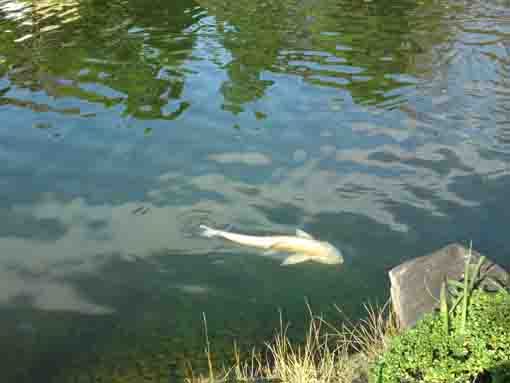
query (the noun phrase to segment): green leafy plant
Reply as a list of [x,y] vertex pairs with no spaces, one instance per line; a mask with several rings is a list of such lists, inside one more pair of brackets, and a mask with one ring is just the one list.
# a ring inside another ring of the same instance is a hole
[[[471,296],[474,290],[484,278],[480,275],[481,265],[485,262],[486,258],[483,256],[480,257],[478,262],[474,267],[471,263],[472,253],[470,248],[468,257],[465,263],[464,282],[461,286],[457,281],[449,281],[449,285],[459,289],[451,294],[456,298],[450,311],[453,312],[459,303],[462,302],[461,319],[459,330],[461,335],[465,333],[468,309]],[[443,300],[447,300],[446,293],[442,298]]]
[[419,321],[415,327],[394,338],[387,351],[380,356],[373,370],[372,379],[378,383],[402,383],[419,382],[427,383],[484,382],[497,382],[510,381],[510,373],[499,366],[507,366],[510,361],[510,301],[510,295],[504,286],[492,281],[499,289],[495,292],[487,292],[480,288],[485,277],[479,274],[485,258],[481,257],[475,265],[471,264],[471,252],[466,261],[463,281],[444,281],[441,286],[439,313],[430,313]]

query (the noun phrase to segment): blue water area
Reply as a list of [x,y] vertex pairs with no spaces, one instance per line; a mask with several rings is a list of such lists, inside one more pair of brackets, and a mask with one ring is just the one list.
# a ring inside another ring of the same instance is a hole
[[[510,267],[510,242],[508,238],[510,175],[510,8],[508,1],[312,0],[173,0],[0,0],[0,350],[3,382],[163,382],[184,377],[188,369],[204,367],[204,317],[216,360],[231,361],[233,341],[246,351],[270,339],[282,318],[296,343],[304,337],[309,308],[334,323],[363,317],[365,301],[384,303],[389,296],[388,271],[403,261],[426,254],[454,241],[469,245],[506,267]],[[293,234],[297,227],[341,249],[346,261],[341,265],[303,264],[281,267],[281,259],[263,256],[256,250],[200,236],[199,224],[255,235]]]

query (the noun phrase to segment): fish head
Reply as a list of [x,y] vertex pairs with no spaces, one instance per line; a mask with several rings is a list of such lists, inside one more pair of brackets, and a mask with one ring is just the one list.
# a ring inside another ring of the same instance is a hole
[[324,251],[325,249],[324,254],[321,258],[321,262],[323,263],[330,264],[341,264],[345,261],[344,260],[343,256],[339,249],[338,249],[334,246],[328,242],[321,242],[322,247],[323,245]]

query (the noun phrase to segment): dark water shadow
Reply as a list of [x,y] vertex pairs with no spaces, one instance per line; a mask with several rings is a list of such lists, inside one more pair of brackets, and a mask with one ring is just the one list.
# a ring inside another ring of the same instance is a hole
[[[79,265],[60,265],[67,273],[57,273],[58,265],[54,265],[53,275],[47,278],[56,283],[71,287],[85,300],[101,307],[108,307],[110,312],[92,315],[76,312],[72,309],[46,310],[34,306],[38,296],[18,294],[8,305],[0,307],[0,327],[1,349],[14,351],[24,357],[16,358],[10,353],[3,373],[6,380],[27,383],[40,379],[53,382],[67,382],[81,375],[85,381],[111,380],[114,375],[135,378],[165,376],[184,377],[188,362],[192,361],[198,370],[206,366],[203,348],[205,344],[203,314],[207,317],[209,336],[217,361],[232,361],[234,340],[244,353],[250,351],[253,346],[262,347],[264,342],[270,340],[278,327],[281,313],[283,320],[290,324],[289,335],[298,342],[304,337],[308,315],[305,303],[305,298],[316,311],[339,320],[332,305],[336,302],[351,313],[357,305],[348,289],[352,282],[349,278],[338,278],[339,274],[346,274],[341,268],[329,268],[322,265],[303,265],[292,268],[280,267],[278,261],[253,255],[219,251],[212,253],[188,254],[162,250],[159,254],[146,258],[116,254],[99,256],[93,271],[80,269]],[[45,275],[36,275],[41,281]]]

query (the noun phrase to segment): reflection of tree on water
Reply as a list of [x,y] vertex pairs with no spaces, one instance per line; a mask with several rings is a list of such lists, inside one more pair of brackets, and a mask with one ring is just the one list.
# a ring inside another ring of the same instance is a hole
[[[481,137],[491,150],[508,153],[510,138],[510,117],[509,108],[510,94],[507,90],[510,85],[510,30],[508,20],[510,14],[508,8],[502,7],[495,2],[476,1],[457,5],[441,10],[442,16],[428,34],[430,38],[421,41],[428,42],[425,53],[416,56],[414,68],[417,77],[424,81],[419,93],[432,101],[428,104],[412,102],[399,106],[400,111],[409,115],[409,121],[419,127],[421,132],[427,131],[436,137],[446,133],[462,142],[468,142],[475,136],[476,150],[480,150],[478,141]],[[492,142],[485,142],[488,136]]]
[[274,82],[260,78],[263,70],[270,70],[277,60],[278,55],[289,28],[293,27],[295,21],[290,18],[288,5],[289,1],[279,1],[264,2],[203,0],[199,2],[216,16],[218,30],[222,39],[222,45],[232,53],[232,59],[226,66],[229,79],[222,84],[221,91],[225,99],[224,108],[235,113],[243,111],[242,105],[257,100],[263,96],[267,88],[271,86]]
[[500,68],[501,68],[500,73],[501,77],[498,86],[499,90],[497,97],[497,102],[495,107],[498,118],[497,122],[499,126],[497,135],[499,143],[508,150],[510,147],[510,92],[507,90],[510,89],[510,35],[507,39],[502,41],[501,44],[503,46],[506,53],[506,58],[495,57],[495,61],[499,62]]
[[[125,106],[124,113],[140,118],[174,119],[187,109],[189,103],[181,100],[185,77],[181,64],[189,58],[194,42],[193,34],[183,34],[184,30],[198,21],[192,12],[184,12],[194,4],[188,0],[151,3],[151,8],[138,1],[95,3],[63,1],[58,0],[34,1],[19,2],[16,8],[0,8],[0,28],[4,30],[15,30],[17,34],[3,33],[0,42],[5,58],[4,68],[11,84],[34,91],[42,90],[51,98],[71,97],[108,106],[121,104]],[[24,99],[11,92],[2,98],[2,103],[30,108],[36,111],[70,111],[53,105],[53,101],[47,98],[36,103],[33,99]],[[73,113],[81,113],[76,107]]]
[[221,87],[221,92],[224,97],[226,102],[223,106],[224,109],[230,111],[235,114],[239,113],[243,111],[242,105],[256,100],[260,98],[264,95],[266,89],[272,85],[274,81],[260,79],[260,73],[258,69],[243,63],[239,60],[230,63],[227,68],[227,72],[229,76],[229,80],[223,83]]
[[208,0],[199,0],[200,4],[208,9],[209,13],[216,17],[218,31],[221,36],[222,45],[231,53],[232,59],[226,66],[229,80],[224,82],[221,88],[225,101],[224,108],[236,114],[243,111],[243,105],[261,98],[265,92],[274,82],[262,79],[262,71],[273,70],[278,60],[279,52],[285,44],[287,38],[297,32],[298,15],[294,15],[296,1],[280,0],[268,2]]
[[[231,52],[232,60],[227,66],[230,79],[221,88],[230,109],[236,112],[242,111],[242,105],[261,97],[271,83],[262,79],[262,73],[266,71],[296,75],[313,84],[348,91],[356,102],[364,104],[381,104],[390,102],[396,96],[387,94],[408,84],[401,79],[394,79],[393,75],[414,74],[416,57],[433,41],[423,41],[423,34],[419,39],[416,25],[423,25],[422,14],[428,11],[423,4],[420,11],[416,2],[400,2],[396,3],[378,2],[373,3],[323,0],[317,1],[280,0],[262,3],[246,1],[200,0],[200,4],[208,9],[209,13],[216,16],[218,31],[222,37],[222,44]],[[438,12],[426,20],[429,27],[440,19],[442,13]]]

